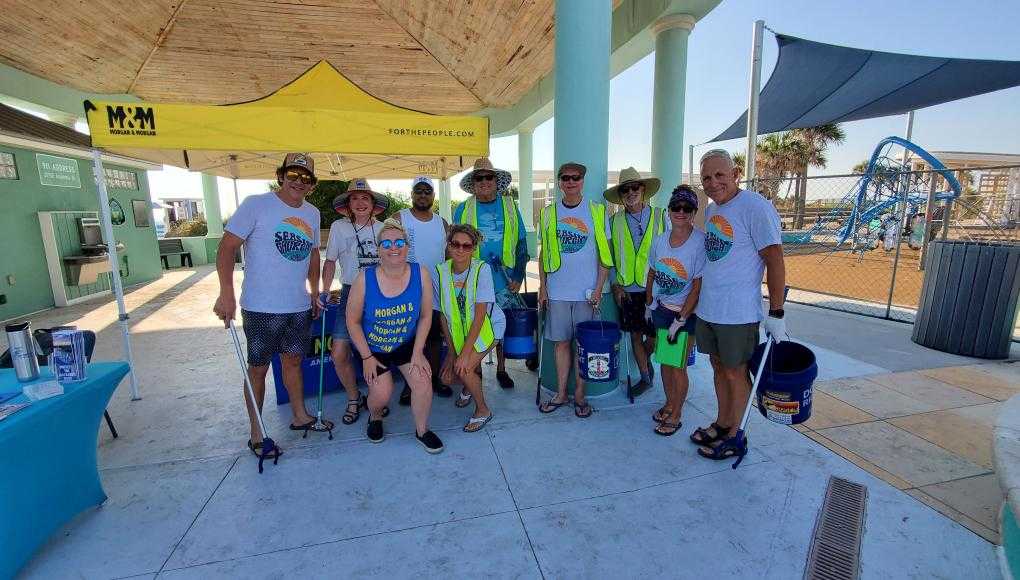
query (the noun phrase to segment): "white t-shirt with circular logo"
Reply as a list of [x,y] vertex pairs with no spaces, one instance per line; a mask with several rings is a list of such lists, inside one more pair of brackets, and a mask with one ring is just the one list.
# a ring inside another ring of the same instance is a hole
[[653,300],[664,305],[682,306],[690,293],[693,280],[701,277],[707,259],[705,251],[705,233],[695,228],[686,241],[676,248],[672,247],[669,240],[670,232],[666,232],[657,236],[653,241],[649,256],[649,268],[653,275]]
[[244,240],[245,272],[239,304],[242,309],[254,312],[273,313],[293,313],[311,309],[307,280],[311,250],[319,246],[320,226],[320,211],[305,200],[297,209],[286,204],[273,192],[246,197],[230,218],[224,230]]

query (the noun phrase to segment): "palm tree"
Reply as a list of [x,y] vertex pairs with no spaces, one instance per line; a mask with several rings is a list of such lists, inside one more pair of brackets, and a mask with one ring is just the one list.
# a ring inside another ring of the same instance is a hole
[[799,167],[799,162],[805,155],[803,142],[795,138],[791,132],[768,134],[758,140],[756,156],[756,183],[767,198],[775,199],[783,181]]
[[800,146],[791,149],[792,158],[788,160],[793,166],[792,172],[798,180],[794,206],[794,229],[801,229],[804,225],[804,213],[806,201],[808,167],[824,168],[827,164],[827,158],[825,154],[829,146],[835,144],[841,144],[845,139],[846,135],[840,125],[830,123],[811,128],[793,129],[787,133],[790,138],[799,142]]

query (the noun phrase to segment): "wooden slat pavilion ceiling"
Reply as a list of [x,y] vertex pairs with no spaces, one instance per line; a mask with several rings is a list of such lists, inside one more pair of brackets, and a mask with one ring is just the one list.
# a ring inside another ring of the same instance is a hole
[[484,108],[512,106],[552,69],[554,0],[153,0],[115,1],[3,0],[4,11],[0,23],[0,62],[54,82],[88,92],[133,94],[145,100],[215,104],[235,103],[260,98],[293,79],[325,57],[348,78],[373,95],[400,106],[437,114],[467,114]]

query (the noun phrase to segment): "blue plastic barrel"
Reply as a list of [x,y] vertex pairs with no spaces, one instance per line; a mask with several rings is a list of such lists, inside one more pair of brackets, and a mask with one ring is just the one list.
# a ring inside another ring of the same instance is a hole
[[[765,364],[756,395],[759,412],[768,419],[774,422],[789,425],[802,423],[810,419],[812,404],[812,388],[818,372],[815,354],[807,347],[796,342],[784,341],[773,345],[769,358]],[[751,373],[756,373],[766,342],[757,346],[748,367]]]
[[506,326],[503,341],[503,351],[506,358],[511,359],[526,359],[534,356],[537,352],[535,333],[537,325],[537,310],[530,308],[524,309],[508,309],[504,311]]
[[619,344],[622,334],[618,324],[609,321],[597,320],[592,320],[580,323],[576,327],[576,334],[578,355],[577,359],[580,375],[585,381],[600,382],[617,381],[619,365]]

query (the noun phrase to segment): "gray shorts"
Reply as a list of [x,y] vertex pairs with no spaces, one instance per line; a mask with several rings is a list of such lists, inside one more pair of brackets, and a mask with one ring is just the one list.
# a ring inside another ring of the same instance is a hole
[[344,284],[341,289],[338,301],[338,307],[335,320],[335,324],[332,333],[333,340],[345,340],[350,341],[350,336],[347,328],[346,319],[346,308],[350,292],[351,286]]
[[759,323],[739,324],[720,324],[708,322],[699,318],[696,323],[695,333],[698,350],[704,354],[717,356],[725,368],[737,368],[746,364],[751,358],[758,343],[759,335]]
[[591,306],[587,301],[558,301],[550,300],[546,309],[544,325],[544,338],[554,342],[573,340],[577,324],[596,319],[595,315]]

